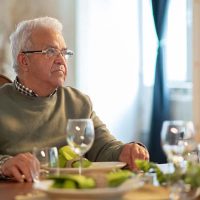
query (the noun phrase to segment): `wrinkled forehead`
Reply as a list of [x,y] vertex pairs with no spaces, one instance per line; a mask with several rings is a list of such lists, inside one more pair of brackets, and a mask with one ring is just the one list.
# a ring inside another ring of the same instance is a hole
[[50,28],[42,27],[37,27],[32,31],[31,38],[31,42],[33,46],[33,47],[42,48],[50,47],[50,46],[58,48],[64,48],[66,47],[66,43],[62,34],[54,29]]

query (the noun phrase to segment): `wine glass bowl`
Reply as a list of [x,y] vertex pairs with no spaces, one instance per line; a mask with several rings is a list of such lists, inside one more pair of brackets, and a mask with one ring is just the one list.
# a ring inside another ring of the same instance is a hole
[[66,133],[66,139],[69,146],[73,149],[75,153],[79,155],[80,159],[80,163],[79,174],[81,174],[82,162],[82,156],[92,147],[94,140],[94,128],[93,121],[90,119],[69,119],[67,124]]
[[163,124],[161,132],[161,141],[163,149],[167,156],[169,162],[171,162],[175,164],[176,165],[180,165],[186,158],[188,156],[196,149],[197,145],[196,141],[195,140],[195,132],[193,122],[189,121],[182,121],[179,120],[175,121],[164,121]]
[[[39,173],[32,172],[31,171],[34,182],[40,181],[39,180],[47,177],[50,175],[59,175],[59,163],[58,152],[57,147],[41,147],[43,148],[38,147],[34,147],[32,151],[32,154],[37,158],[40,163],[40,169]],[[53,171],[50,169],[54,169]]]

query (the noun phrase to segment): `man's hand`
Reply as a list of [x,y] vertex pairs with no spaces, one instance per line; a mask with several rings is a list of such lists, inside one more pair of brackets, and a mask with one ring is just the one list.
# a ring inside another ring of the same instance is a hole
[[120,161],[127,163],[127,164],[130,169],[137,170],[137,168],[135,162],[136,159],[145,160],[149,160],[149,154],[146,148],[139,144],[135,143],[131,143],[129,144],[125,144],[125,146],[123,148],[119,158]]
[[9,159],[2,165],[2,169],[3,175],[15,178],[17,181],[22,182],[25,180],[29,182],[31,182],[33,181],[33,177],[35,174],[39,174],[40,164],[36,157],[34,156],[30,153],[23,153],[16,155],[16,156]]

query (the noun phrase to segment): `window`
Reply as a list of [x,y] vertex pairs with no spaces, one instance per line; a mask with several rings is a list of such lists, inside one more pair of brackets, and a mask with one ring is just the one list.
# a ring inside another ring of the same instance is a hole
[[[155,31],[153,18],[150,0],[83,0],[77,0],[77,47],[76,52],[77,58],[76,62],[77,70],[77,87],[83,91],[91,97],[93,103],[94,109],[99,117],[106,123],[113,134],[119,139],[126,142],[141,138],[141,133],[148,133],[149,124],[149,120],[151,116],[151,99],[154,77],[157,47],[157,37]],[[165,41],[166,42],[167,68],[167,73],[170,81],[188,81],[188,66],[187,50],[188,44],[186,38],[189,38],[186,19],[187,0],[171,0],[169,7],[168,23]],[[176,52],[171,51],[176,43]],[[177,31],[177,24],[170,23],[181,23]],[[174,56],[178,51],[178,55]]]
[[191,0],[170,0],[169,3],[167,21],[165,41],[166,49],[166,65],[168,81],[171,82],[178,82],[191,81],[191,70],[192,72],[191,65],[191,9],[189,9],[191,5]]
[[[180,82],[192,81],[191,55],[191,0],[170,0],[168,6],[168,11],[166,19],[166,28],[163,43],[165,51],[165,59],[166,75],[170,85],[176,84]],[[149,86],[153,86],[154,76],[154,70],[156,54],[157,42],[157,37],[155,31],[153,19],[152,17],[150,1],[142,0],[142,15],[142,45],[143,67],[144,85]]]

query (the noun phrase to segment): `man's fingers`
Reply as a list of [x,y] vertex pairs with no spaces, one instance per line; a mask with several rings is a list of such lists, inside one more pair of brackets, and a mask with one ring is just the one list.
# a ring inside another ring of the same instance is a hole
[[13,177],[19,182],[24,182],[25,177],[23,176],[17,168],[18,167],[14,167],[11,169]]
[[33,181],[34,175],[39,173],[39,171],[40,167],[39,162],[32,154],[28,153],[22,153],[24,154],[19,154],[16,156],[12,158],[11,158],[7,161],[6,161],[2,167],[2,168],[4,175],[11,177],[14,177],[17,181],[22,182],[25,180],[29,182]]
[[146,148],[140,144],[134,143],[130,143],[132,144],[126,144],[123,149],[121,153],[119,158],[121,162],[122,161],[127,163],[129,168],[135,170],[137,170],[137,167],[135,163],[135,160],[139,159],[142,160],[149,160],[149,154]]

